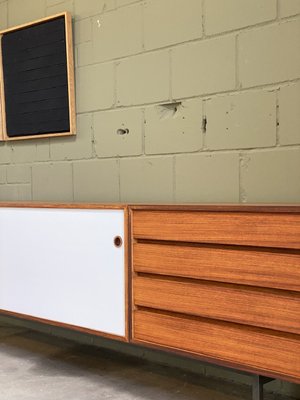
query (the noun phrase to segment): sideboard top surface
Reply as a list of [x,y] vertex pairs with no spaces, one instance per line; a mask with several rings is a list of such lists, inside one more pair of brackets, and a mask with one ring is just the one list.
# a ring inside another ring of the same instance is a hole
[[49,202],[37,202],[31,201],[33,202],[0,202],[0,208],[46,208],[69,209],[123,209],[127,208],[127,204],[117,203],[71,203]]
[[194,203],[186,203],[182,204],[131,204],[129,207],[134,210],[164,211],[195,211],[234,212],[241,212],[282,213],[300,213],[300,203],[294,204],[269,204],[265,203],[255,204],[242,204],[220,203],[204,203],[200,204]]
[[162,203],[143,203],[91,203],[74,203],[52,202],[43,202],[29,201],[27,202],[0,202],[0,207],[33,208],[78,208],[87,209],[91,208],[96,209],[122,209],[129,208],[133,210],[165,211],[198,211],[231,212],[250,212],[273,213],[300,213],[300,203],[289,204],[279,203],[275,203],[271,204],[267,203],[252,204],[222,203],[180,203],[176,204]]

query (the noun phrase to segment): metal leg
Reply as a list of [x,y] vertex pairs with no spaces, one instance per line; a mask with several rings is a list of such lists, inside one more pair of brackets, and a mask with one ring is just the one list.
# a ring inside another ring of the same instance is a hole
[[263,400],[263,390],[264,384],[265,384],[275,379],[271,378],[270,378],[259,375],[255,375],[253,376],[252,391],[252,400]]

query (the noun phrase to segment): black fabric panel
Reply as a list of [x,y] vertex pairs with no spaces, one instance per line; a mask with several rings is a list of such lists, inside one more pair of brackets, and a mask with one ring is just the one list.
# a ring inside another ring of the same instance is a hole
[[[64,72],[62,72],[62,67],[64,64],[63,62],[57,65],[52,65],[52,66],[50,70],[48,66],[35,69],[26,71],[25,70],[22,74],[22,80],[27,82],[34,81],[45,78],[53,78],[58,76],[59,75],[65,76]],[[19,73],[10,71],[11,72],[7,75],[6,79],[16,81],[15,84],[19,84],[23,82],[19,80]]]
[[[54,55],[58,52],[57,51],[62,44],[64,48],[64,41],[62,40],[56,40],[58,41],[52,40],[54,41],[49,44],[46,45],[48,46],[42,45],[33,48],[25,49],[20,50],[18,54],[18,59],[21,61],[19,62],[24,61],[32,59],[49,55]],[[12,63],[12,58],[9,62]],[[9,65],[8,62],[8,61],[5,62]]]
[[15,75],[19,77],[23,77],[23,74],[29,71],[33,71],[47,67],[50,65],[61,65],[61,70],[64,71],[63,64],[65,60],[66,55],[65,50],[61,49],[55,53],[57,54],[33,58],[26,60],[21,61],[19,60],[10,65],[4,64],[6,68],[8,76]]
[[[40,111],[38,115],[34,112],[30,112],[22,114],[22,118],[19,118],[23,120],[18,124],[14,124],[19,127],[19,128],[26,125],[35,124],[40,125],[41,123],[45,123],[49,122],[54,121],[64,120],[66,109],[67,108],[55,108],[57,109],[52,109],[45,111]],[[32,122],[32,120],[33,114],[36,118],[34,122]]]
[[11,137],[60,132],[66,132],[70,130],[69,119],[69,107],[66,50],[65,25],[64,16],[60,18],[4,34],[2,38],[2,50],[6,114],[7,135]]
[[17,124],[15,128],[16,130],[17,131],[12,131],[11,137],[26,136],[31,136],[33,128],[34,128],[38,127],[39,131],[39,134],[56,133],[63,133],[67,131],[67,127],[70,121],[66,120],[60,120],[58,121],[52,121],[51,123],[53,128],[53,132],[49,132],[44,126],[45,126],[43,123],[39,124],[40,123],[30,124],[23,124],[19,126]]
[[[45,100],[45,93],[44,95],[45,90],[34,90],[36,91],[31,91],[23,93],[19,93],[15,101],[20,104],[25,103],[32,102],[41,101]],[[61,88],[59,87],[53,87],[55,88],[51,88],[47,89],[47,99],[58,99],[61,93]]]
[[10,86],[11,88],[10,92],[11,100],[16,101],[18,94],[26,93],[36,91],[40,92],[45,91],[45,97],[48,98],[46,93],[48,89],[60,87],[60,95],[64,94],[64,92],[67,92],[67,75],[63,73],[59,75],[41,78],[34,80],[29,80],[27,81],[23,80],[19,81],[9,78],[5,78],[5,94],[7,100],[7,95],[6,86]]
[[52,20],[36,25],[31,26],[5,34],[8,47],[7,54],[15,54],[16,50],[20,52],[40,46],[54,42],[57,40],[65,40],[65,35],[64,16],[56,19]]
[[37,112],[44,111],[46,112],[52,110],[65,108],[68,103],[68,98],[64,96],[64,97],[52,99],[44,99],[40,101],[31,102],[23,103],[20,108],[23,110],[20,114],[34,113]]

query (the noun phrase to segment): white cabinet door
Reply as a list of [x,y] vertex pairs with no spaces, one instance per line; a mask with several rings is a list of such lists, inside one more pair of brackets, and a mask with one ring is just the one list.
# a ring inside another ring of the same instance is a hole
[[114,245],[115,235],[124,238],[124,209],[60,209],[32,208],[0,208],[0,309],[90,329],[120,336],[125,336],[125,288],[124,243],[120,248]]

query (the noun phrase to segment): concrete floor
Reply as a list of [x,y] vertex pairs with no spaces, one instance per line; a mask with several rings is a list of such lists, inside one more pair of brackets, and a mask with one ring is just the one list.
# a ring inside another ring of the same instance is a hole
[[[235,385],[187,373],[173,368],[160,366],[140,359],[121,355],[112,351],[84,345],[42,333],[1,323],[0,328],[0,400],[101,400],[155,400],[230,400],[251,399],[249,387]],[[280,400],[283,396],[267,395],[266,400]]]

